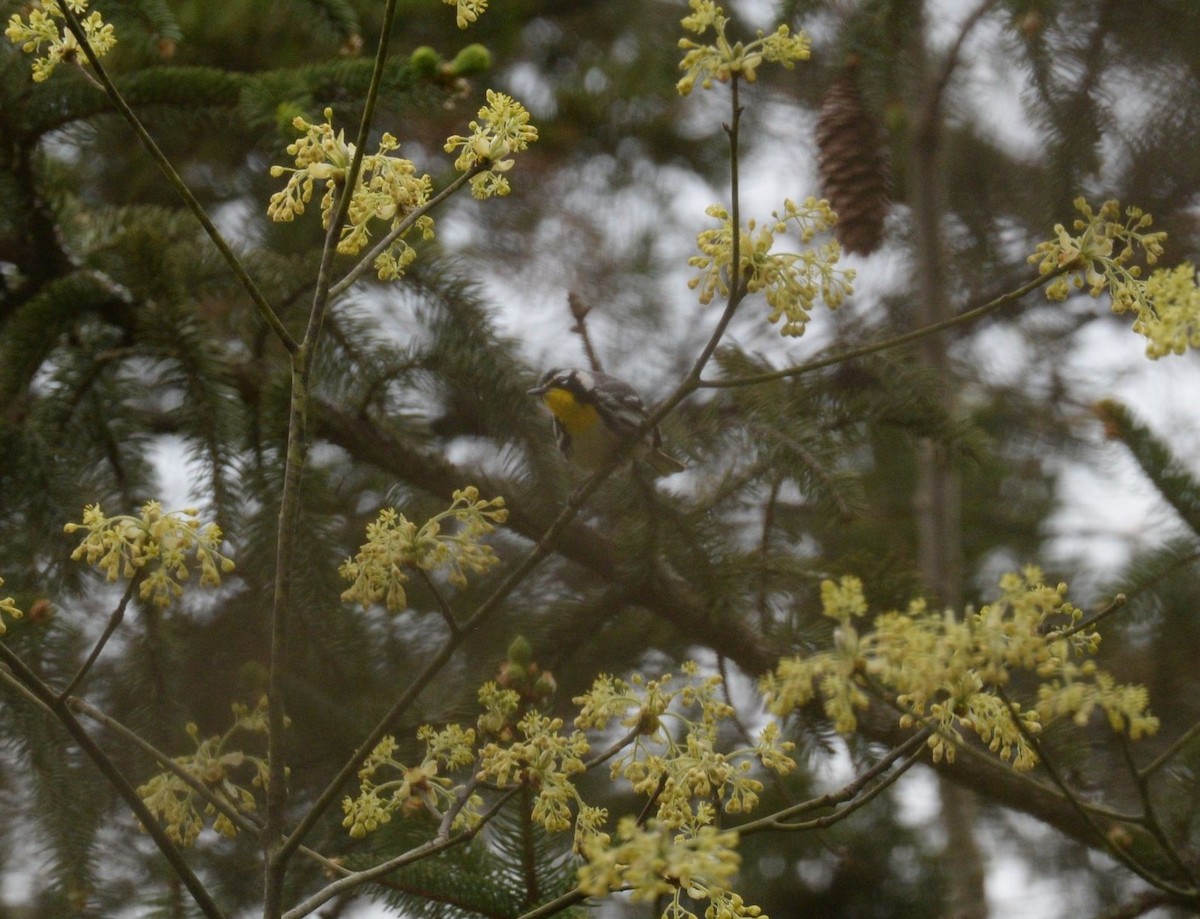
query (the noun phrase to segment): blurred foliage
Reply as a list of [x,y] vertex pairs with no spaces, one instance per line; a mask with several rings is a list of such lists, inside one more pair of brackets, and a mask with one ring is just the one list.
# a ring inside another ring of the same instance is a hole
[[[509,560],[539,536],[575,482],[525,393],[546,357],[583,363],[565,304],[568,290],[595,306],[589,320],[608,369],[663,388],[709,326],[679,278],[706,199],[722,200],[728,165],[721,110],[675,95],[679,4],[638,0],[496,0],[469,34],[434,0],[404,0],[376,122],[438,179],[450,173],[440,143],[470,120],[487,86],[511,93],[528,105],[542,134],[504,203],[454,202],[410,277],[393,289],[364,282],[333,309],[317,367],[291,655],[293,794],[302,803],[321,789],[445,635],[433,591],[413,582],[408,612],[392,617],[341,602],[337,570],[383,504],[423,521],[465,483],[505,497],[513,513],[498,549]],[[68,68],[34,86],[24,57],[6,43],[0,50],[0,572],[24,609],[42,612],[11,624],[3,640],[54,686],[70,680],[117,598],[72,563],[62,526],[90,502],[129,512],[181,477],[227,532],[239,572],[215,597],[164,612],[140,603],[81,691],[162,749],[182,749],[186,721],[219,734],[233,702],[263,693],[286,408],[286,361],[227,269],[96,87]],[[1096,421],[1078,406],[1062,363],[1086,318],[1033,298],[949,341],[961,411],[947,411],[936,381],[903,350],[684,404],[663,425],[668,444],[696,470],[679,487],[616,475],[523,591],[464,645],[444,677],[422,695],[419,720],[470,719],[477,685],[494,674],[514,633],[527,635],[567,701],[600,671],[621,672],[698,655],[754,676],[775,656],[828,638],[814,595],[821,578],[850,571],[864,578],[873,606],[902,605],[920,591],[912,507],[919,439],[940,443],[961,473],[965,562],[975,602],[998,568],[1040,558],[1060,458],[1084,456]],[[770,16],[812,30],[814,61],[794,71],[766,72],[748,94],[744,169],[751,182],[795,196],[816,193],[812,129],[819,100],[853,55],[865,104],[883,125],[893,201],[881,255],[860,272],[892,276],[787,350],[749,304],[718,359],[723,374],[749,373],[912,326],[910,192],[914,131],[933,129],[947,187],[944,262],[956,303],[974,306],[1030,276],[1025,256],[1081,192],[1139,203],[1171,232],[1166,262],[1197,256],[1200,120],[1200,12],[1191,0],[1007,0],[988,3],[955,59],[956,22],[942,22],[910,0],[784,0],[776,4],[730,4],[750,31]],[[321,238],[315,223],[269,224],[264,210],[294,117],[332,108],[343,125],[357,118],[383,5],[363,0],[318,0],[266,6],[217,0],[115,0],[104,9],[122,37],[110,63],[119,86],[292,328],[303,322]],[[0,871],[36,873],[25,916],[116,915],[135,898],[153,915],[181,915],[181,896],[110,792],[40,711],[0,688],[1,807],[20,818],[0,822]],[[744,849],[743,882],[771,914],[895,918],[936,914],[945,889],[937,842],[885,800],[828,833],[750,839]],[[1133,611],[1112,650],[1124,677],[1149,684],[1171,739],[1195,722],[1196,545],[1190,536],[1137,559],[1124,580]],[[261,880],[245,840],[195,852],[231,913],[257,902]],[[1124,415],[1120,437],[1193,529],[1196,483]],[[515,916],[530,904],[521,871],[491,862],[493,898],[462,913]],[[980,74],[998,72],[1020,88],[1012,140],[979,90]],[[446,873],[399,875],[384,896],[410,910],[414,888],[447,905]],[[536,839],[544,895],[563,886],[564,851]],[[311,842],[322,851],[364,858],[331,816]],[[826,725],[796,725],[814,770],[834,749]],[[496,66],[482,75],[461,71],[455,56],[471,42],[486,45]],[[135,777],[152,769],[143,753],[106,740],[111,755]],[[818,775],[804,768],[773,793],[786,802],[817,786]],[[1171,786],[1181,825],[1196,823],[1195,785]],[[490,591],[488,579],[455,593],[454,605],[468,610]],[[399,827],[368,842],[375,855],[407,845]],[[1054,843],[1045,871],[1079,856],[1074,843]],[[466,851],[450,870],[467,873],[496,846]],[[989,361],[1013,358],[1025,372],[1000,382]],[[1095,758],[1087,781],[1103,785],[1113,759]],[[912,62],[928,31],[931,69]],[[5,21],[22,4],[1,0]]]

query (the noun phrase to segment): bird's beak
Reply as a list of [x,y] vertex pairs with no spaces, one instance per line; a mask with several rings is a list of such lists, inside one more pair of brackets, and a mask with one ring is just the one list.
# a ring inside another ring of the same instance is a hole
[[548,390],[548,386],[540,385],[527,390],[527,394],[539,396],[544,395]]

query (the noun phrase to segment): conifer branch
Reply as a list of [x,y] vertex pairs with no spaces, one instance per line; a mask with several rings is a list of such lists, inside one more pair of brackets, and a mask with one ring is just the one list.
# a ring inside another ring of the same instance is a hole
[[[1182,887],[1169,881],[1145,865],[1119,844],[1099,824],[1094,814],[1079,798],[1063,778],[1054,764],[1046,755],[1038,737],[1031,732],[1020,716],[1019,712],[1003,691],[997,686],[996,694],[1009,708],[1012,721],[1032,749],[1051,780],[1086,824],[1103,849],[1120,864],[1149,884],[1174,896],[1193,902],[1200,896],[1200,891],[1194,886]],[[1131,823],[1145,826],[1145,815],[1127,821]]]
[[181,198],[203,228],[252,300],[259,313],[289,353],[293,353],[298,345],[228,242],[136,115],[114,83],[91,46],[77,14],[72,10],[67,0],[56,0],[68,27],[86,56],[105,93],[118,111],[123,116],[171,186]]
[[476,836],[500,811],[509,800],[522,786],[518,785],[502,796],[482,815],[478,823],[451,837],[436,837],[408,851],[369,868],[353,872],[331,883],[283,914],[281,919],[301,919],[311,913],[324,903],[343,893],[387,875],[404,866],[440,853],[468,842]]
[[94,740],[75,716],[66,702],[46,684],[4,643],[0,641],[0,661],[8,667],[9,673],[0,672],[0,676],[13,681],[38,703],[48,710],[100,772],[108,783],[133,812],[203,913],[211,919],[224,919],[224,915],[202,883],[192,871],[180,851],[118,767]]
[[1128,771],[1132,777],[1142,805],[1143,816],[1142,825],[1151,835],[1176,869],[1195,889],[1197,876],[1183,857],[1178,848],[1167,835],[1158,816],[1151,794],[1148,777],[1139,769],[1133,756],[1128,737],[1122,733],[1117,737]]
[[355,775],[362,764],[386,734],[437,676],[465,639],[483,624],[553,549],[559,537],[580,512],[584,504],[616,468],[616,463],[594,474],[572,493],[563,509],[520,563],[508,573],[492,592],[444,643],[363,740],[352,755],[317,798],[282,844],[278,853],[284,857],[298,846],[341,792],[341,788]]

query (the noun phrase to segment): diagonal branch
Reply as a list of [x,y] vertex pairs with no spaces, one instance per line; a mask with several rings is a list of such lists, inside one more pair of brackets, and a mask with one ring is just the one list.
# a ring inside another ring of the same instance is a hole
[[0,661],[8,667],[9,673],[0,670],[0,677],[11,681],[36,702],[46,708],[66,731],[132,811],[203,913],[211,919],[223,919],[224,915],[200,880],[193,872],[178,848],[123,774],[77,719],[65,700],[61,698],[46,684],[4,643],[0,641]]
[[115,85],[90,44],[78,17],[67,0],[57,0],[58,6],[64,16],[68,28],[80,46],[106,95],[131,127],[139,140],[149,153],[170,185],[182,199],[216,247],[250,297],[259,313],[288,352],[293,354],[298,346],[270,303],[201,204],[151,136]]

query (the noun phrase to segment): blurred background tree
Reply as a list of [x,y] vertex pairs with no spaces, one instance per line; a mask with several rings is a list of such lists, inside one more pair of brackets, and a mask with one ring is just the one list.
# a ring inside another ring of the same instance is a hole
[[[525,391],[547,365],[588,363],[566,299],[575,294],[602,362],[654,398],[685,368],[716,317],[686,290],[686,264],[706,203],[723,199],[728,167],[720,107],[676,94],[678,3],[497,0],[466,38],[437,4],[403,3],[376,125],[401,137],[402,152],[436,175],[449,172],[440,139],[461,129],[490,85],[528,105],[542,135],[502,208],[456,199],[402,285],[362,282],[335,306],[316,373],[292,669],[292,794],[300,802],[320,789],[444,635],[434,594],[414,584],[410,611],[395,617],[343,604],[336,569],[385,503],[423,520],[467,481],[510,503],[506,558],[539,536],[575,483]],[[1035,559],[1070,581],[1080,571],[1099,600],[1122,584],[1134,599],[1106,653],[1117,674],[1149,684],[1168,742],[1195,722],[1192,641],[1196,519],[1183,514],[1143,544],[1128,573],[1090,569],[1049,543],[1063,469],[1096,462],[1098,433],[1124,441],[1173,508],[1185,507],[1190,475],[1134,416],[1106,413],[1103,429],[1070,360],[1109,320],[1090,301],[1051,305],[1038,296],[922,345],[765,386],[692,399],[666,420],[665,437],[693,471],[656,489],[629,475],[613,477],[526,590],[462,647],[451,674],[423,694],[418,721],[471,719],[477,684],[494,675],[514,634],[526,635],[565,703],[599,672],[663,667],[694,656],[729,673],[735,691],[783,655],[829,638],[815,598],[820,579],[850,571],[864,578],[874,607],[902,606],[917,593],[956,606],[986,600],[999,572]],[[27,611],[4,639],[49,681],[67,681],[117,599],[67,561],[72,544],[61,528],[89,502],[127,511],[153,497],[208,506],[228,533],[239,571],[214,600],[164,614],[141,603],[88,681],[87,696],[168,751],[186,746],[185,723],[220,733],[233,701],[253,702],[263,690],[286,406],[286,362],[235,280],[99,91],[77,72],[33,85],[25,57],[6,43],[0,66],[0,572]],[[1015,287],[1033,273],[1025,257],[1080,193],[1142,205],[1170,232],[1167,265],[1195,256],[1200,13],[1188,0],[803,1],[729,4],[747,33],[781,20],[814,36],[814,60],[794,71],[765,72],[744,99],[746,204],[761,220],[781,196],[831,195],[861,281],[854,301],[795,342],[779,339],[753,301],[737,316],[718,361],[726,373],[781,366],[944,318]],[[293,327],[308,307],[321,239],[315,221],[274,225],[264,213],[296,114],[354,124],[379,26],[379,4],[334,0],[278,5],[117,0],[102,7],[123,38],[110,63],[123,92]],[[1088,843],[1013,819],[1014,796],[975,780],[979,799],[938,804],[919,780],[831,831],[746,841],[742,882],[774,916],[983,915],[982,879],[1000,863],[1052,881],[1076,913],[1133,896],[1127,876],[1089,858]],[[181,916],[184,898],[101,781],[38,711],[5,694],[0,866],[15,916],[117,915],[133,901]],[[827,779],[830,763],[868,763],[878,750],[868,740],[847,749],[818,721],[797,724],[810,770],[774,792],[785,801]],[[255,904],[261,880],[244,842],[205,847],[197,855],[229,904]],[[1107,752],[1074,749],[1080,788],[1107,787],[1117,763]],[[331,817],[313,845],[351,858],[404,839],[351,844]],[[421,878],[395,881],[388,896],[411,911],[409,892],[437,886]],[[134,776],[151,770],[143,755],[113,743],[112,752]],[[1169,799],[1185,829],[1197,813],[1184,785]],[[516,916],[525,904],[501,899],[464,910]],[[468,41],[484,44],[495,64],[484,76]],[[486,580],[461,595],[464,609],[489,591]]]

